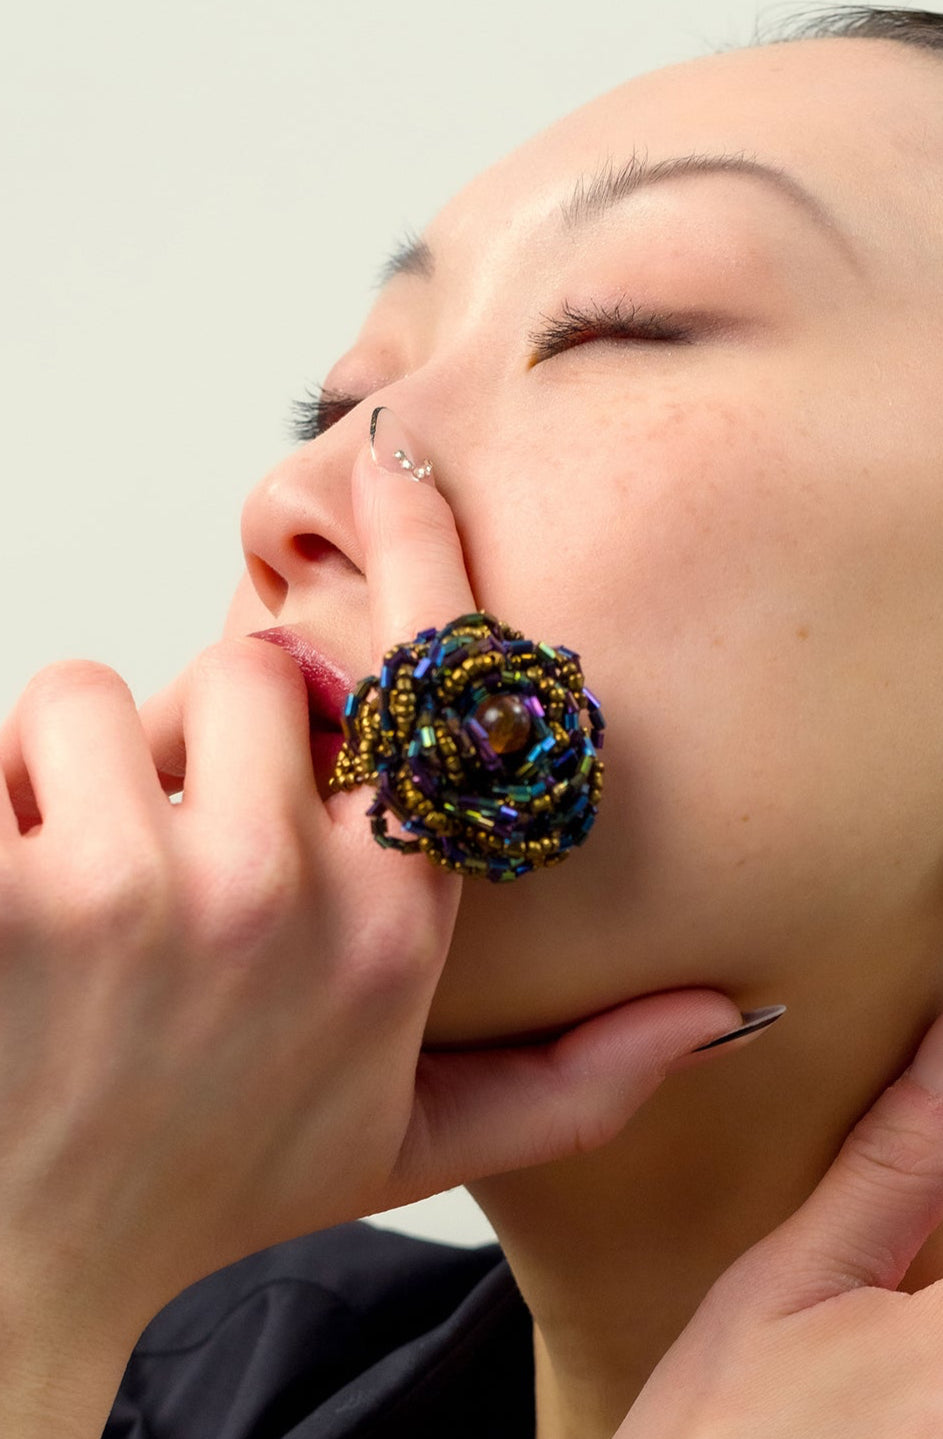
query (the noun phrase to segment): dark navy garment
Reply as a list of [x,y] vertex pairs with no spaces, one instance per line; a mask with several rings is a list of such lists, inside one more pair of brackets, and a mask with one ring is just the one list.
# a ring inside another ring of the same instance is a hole
[[497,1243],[469,1249],[421,1240],[356,1222],[273,1246],[214,1273],[187,1288],[155,1316],[134,1347],[102,1439],[394,1439],[534,1439],[532,1326],[530,1316]]

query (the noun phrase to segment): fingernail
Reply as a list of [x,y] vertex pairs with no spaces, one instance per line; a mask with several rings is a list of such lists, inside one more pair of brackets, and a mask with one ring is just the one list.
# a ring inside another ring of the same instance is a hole
[[772,1024],[786,1012],[786,1005],[774,1005],[743,1012],[743,1025],[692,1051],[694,1053],[724,1044],[746,1035],[755,1033]]
[[420,447],[411,433],[399,418],[389,407],[382,406],[375,408],[371,416],[370,431],[371,454],[378,466],[413,480],[435,487],[432,471],[432,462],[427,458],[420,458]]

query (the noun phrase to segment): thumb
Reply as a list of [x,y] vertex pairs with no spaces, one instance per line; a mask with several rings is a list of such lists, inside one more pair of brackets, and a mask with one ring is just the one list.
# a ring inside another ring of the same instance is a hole
[[781,1226],[746,1253],[720,1281],[731,1280],[745,1304],[757,1303],[767,1317],[790,1314],[864,1285],[895,1291],[922,1246],[943,1220],[943,1019],[940,1015],[928,1031],[910,1067],[880,1097],[849,1134],[830,1169],[805,1203]]
[[[423,1050],[419,1056],[414,1112],[393,1181],[406,1195],[395,1203],[405,1203],[472,1180],[588,1152],[613,1139],[662,1082],[674,1062],[699,1046],[739,1027],[743,1018],[732,1000],[711,990],[681,990],[645,996],[591,1017],[552,1041],[453,1053]],[[754,1036],[735,1041],[740,1046]]]

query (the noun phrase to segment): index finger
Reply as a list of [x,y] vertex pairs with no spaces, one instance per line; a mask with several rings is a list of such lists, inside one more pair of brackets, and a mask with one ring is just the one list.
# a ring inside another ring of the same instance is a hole
[[378,675],[384,654],[395,646],[411,642],[420,631],[432,627],[439,629],[457,617],[477,610],[451,508],[434,483],[434,472],[427,473],[428,454],[417,434],[387,407],[378,407],[371,417],[371,443],[363,446],[355,461],[352,488],[355,519],[363,547],[371,617],[371,651]]

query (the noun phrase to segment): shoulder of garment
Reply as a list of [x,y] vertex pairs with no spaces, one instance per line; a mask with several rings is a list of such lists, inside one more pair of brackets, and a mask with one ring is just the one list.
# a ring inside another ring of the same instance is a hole
[[102,1439],[343,1439],[442,1438],[489,1434],[489,1439],[530,1439],[533,1433],[533,1365],[530,1317],[498,1244],[466,1248],[417,1239],[359,1221],[285,1242],[249,1256],[192,1284],[158,1313],[143,1332],[129,1361]]

